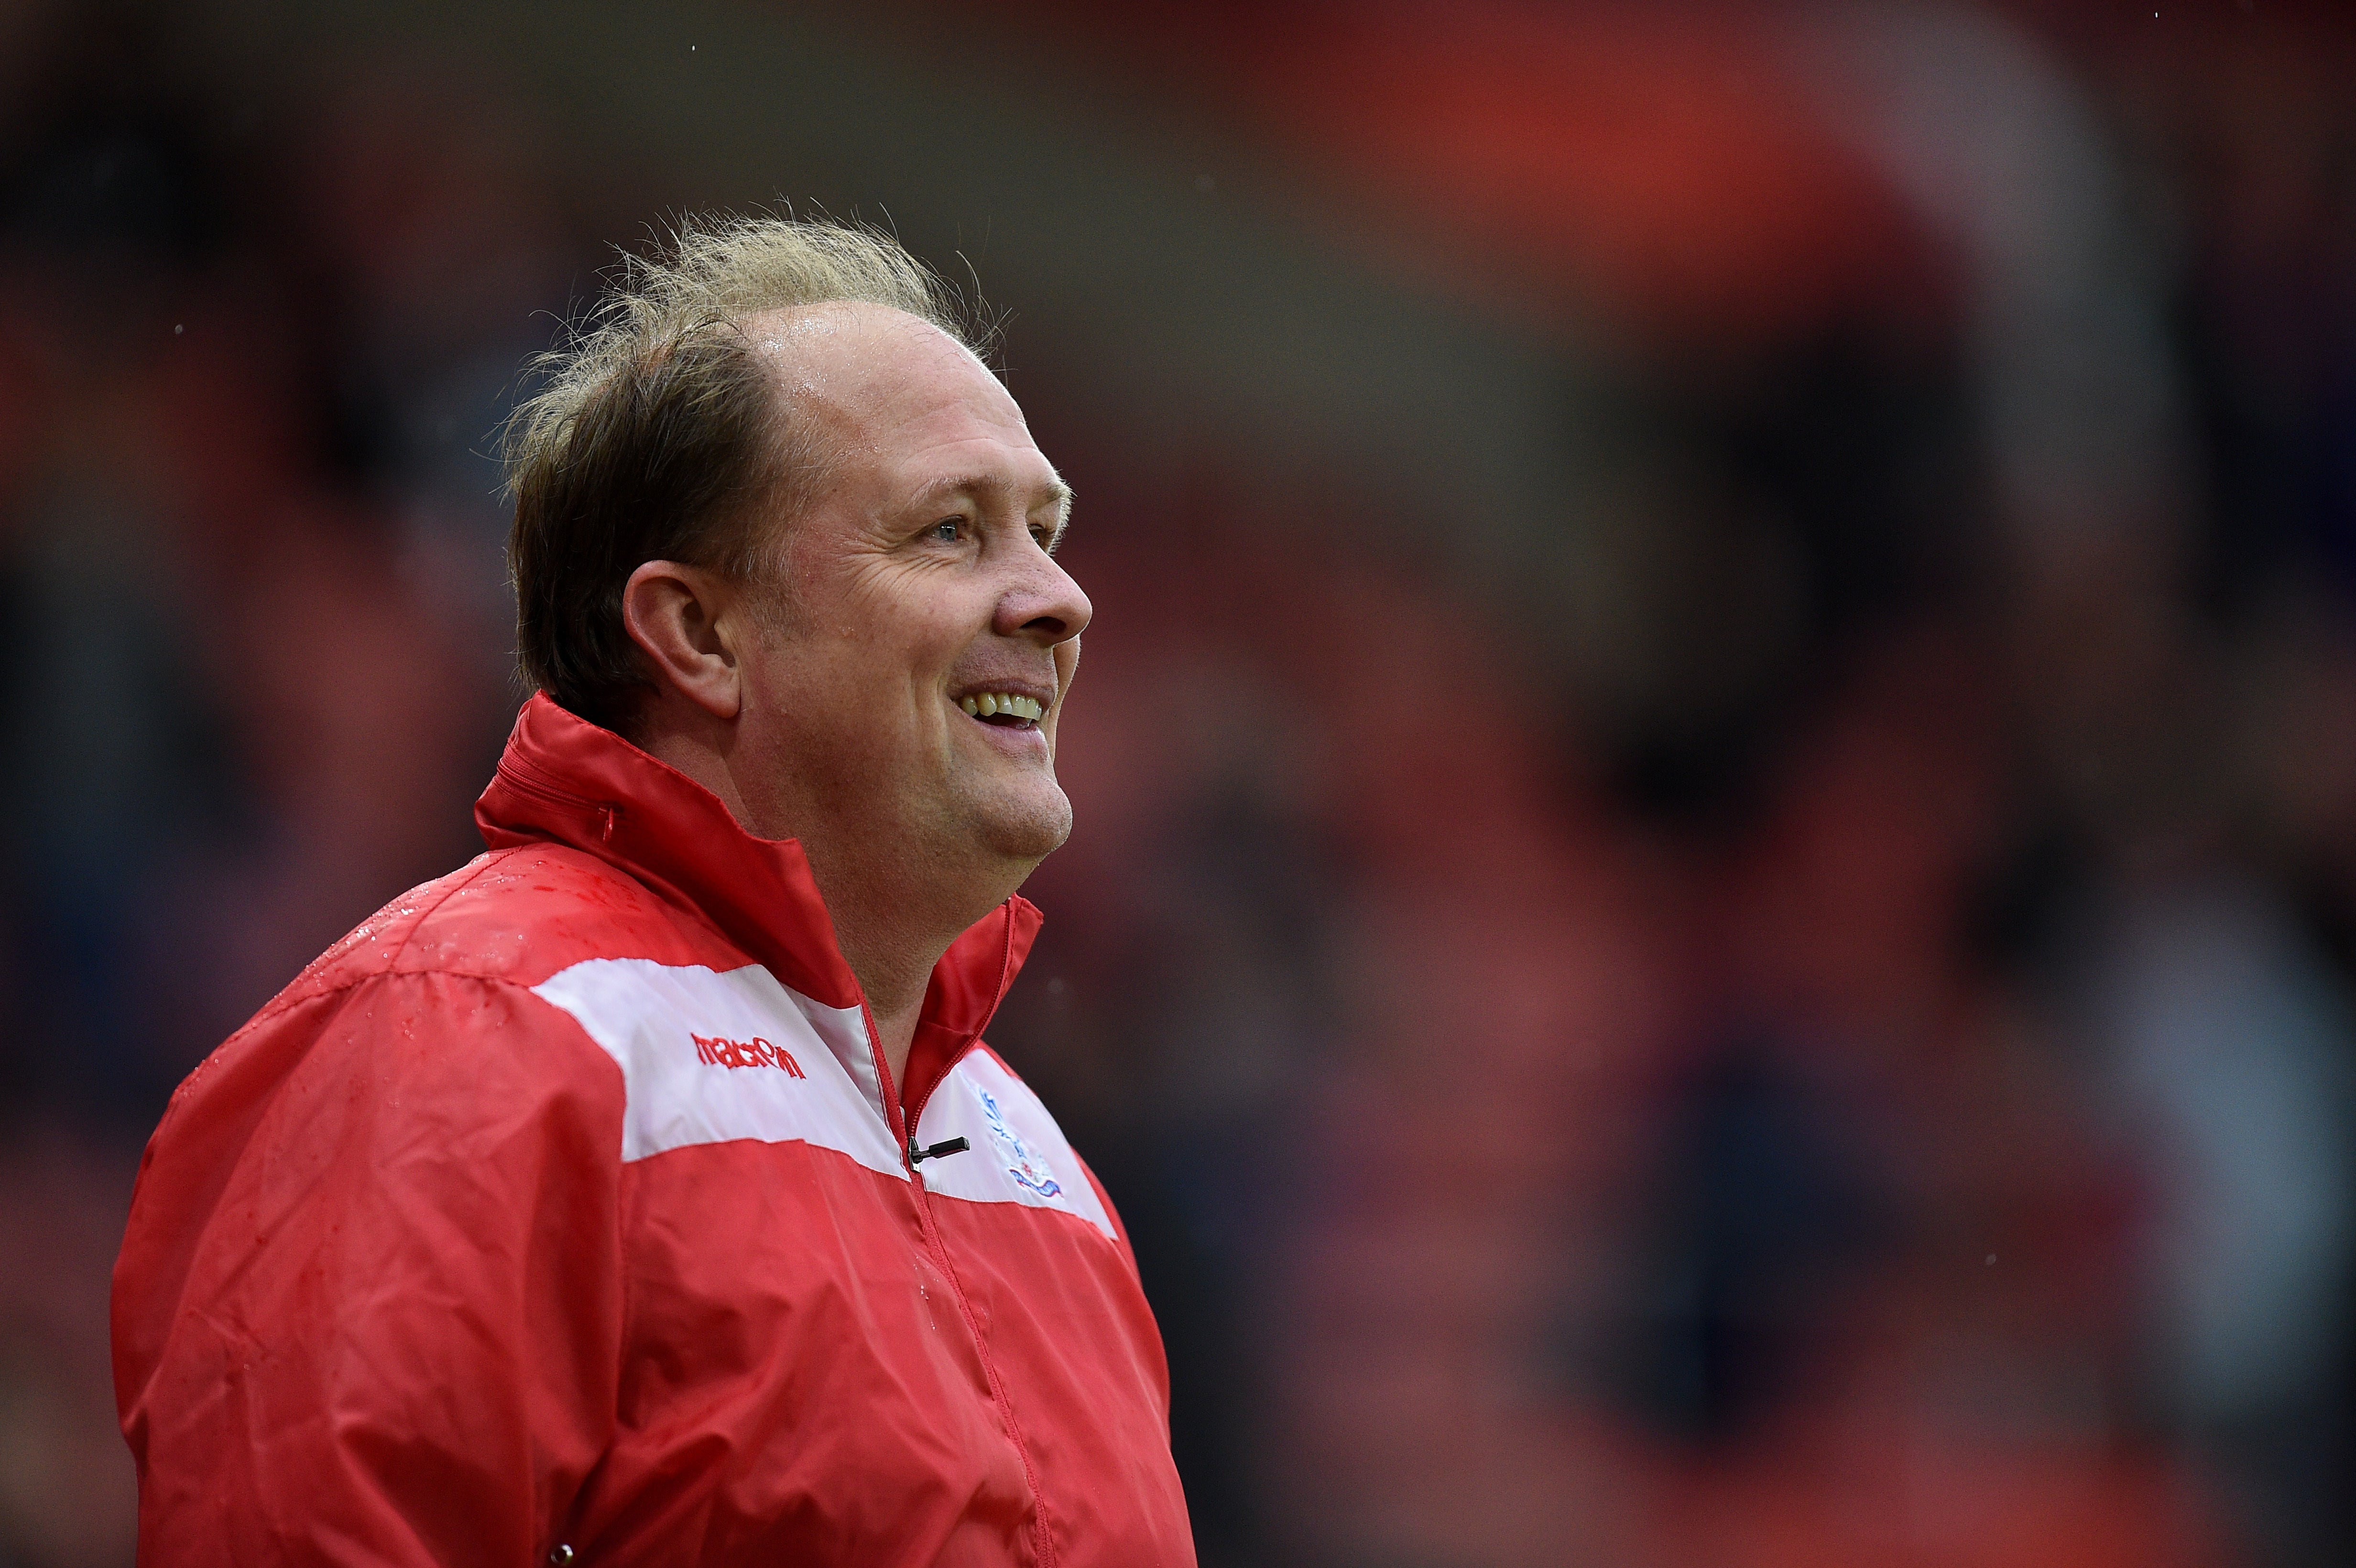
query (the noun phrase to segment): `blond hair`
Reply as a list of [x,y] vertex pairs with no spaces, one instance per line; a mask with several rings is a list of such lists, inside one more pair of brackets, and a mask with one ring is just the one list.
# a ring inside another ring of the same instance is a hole
[[524,678],[568,709],[606,728],[626,729],[649,683],[622,620],[622,592],[630,573],[648,560],[673,560],[750,579],[763,571],[774,530],[755,524],[793,515],[823,480],[831,456],[800,422],[744,329],[746,318],[773,311],[855,301],[906,312],[976,349],[958,295],[885,232],[830,221],[730,216],[687,219],[654,251],[626,257],[613,283],[566,342],[531,363],[538,388],[517,406],[505,429],[504,457],[515,513],[508,556],[518,601],[518,658]]

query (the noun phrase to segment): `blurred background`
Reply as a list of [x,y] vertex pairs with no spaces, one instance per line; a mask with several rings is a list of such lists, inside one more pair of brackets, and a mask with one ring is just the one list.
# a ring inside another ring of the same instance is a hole
[[1064,754],[1080,828],[1030,887],[1049,924],[992,1037],[1041,1089],[1124,1208],[1171,1351],[1175,1444],[1208,1568],[2223,1568],[2356,1561],[2350,1342],[2356,1115],[2356,16],[2289,0],[1788,5],[871,0],[870,5],[0,0],[0,1564],[127,1564],[134,1498],[111,1401],[104,1297],[139,1150],[175,1082],[325,944],[393,894],[474,853],[470,811],[518,704],[492,441],[521,365],[669,215],[762,206],[882,222],[1003,315],[1003,372],[1082,500],[1067,560],[1098,607]]

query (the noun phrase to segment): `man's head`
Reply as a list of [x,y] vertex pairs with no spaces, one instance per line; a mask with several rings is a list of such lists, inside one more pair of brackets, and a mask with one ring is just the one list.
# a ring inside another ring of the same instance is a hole
[[823,876],[830,858],[872,882],[888,861],[912,880],[958,883],[983,870],[1015,880],[1068,832],[1069,808],[1052,773],[1053,727],[1090,609],[1049,552],[1068,511],[1068,492],[1032,441],[1017,407],[969,347],[937,284],[891,240],[832,226],[740,220],[686,233],[670,257],[637,264],[579,343],[552,358],[547,388],[519,411],[509,448],[518,511],[511,547],[524,672],[562,706],[627,734],[714,786],[754,832],[803,837]]

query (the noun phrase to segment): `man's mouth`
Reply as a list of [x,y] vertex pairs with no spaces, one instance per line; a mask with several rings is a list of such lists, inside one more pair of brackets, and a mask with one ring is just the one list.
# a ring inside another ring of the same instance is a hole
[[1045,713],[1044,706],[1033,698],[1015,693],[981,692],[967,694],[958,703],[968,714],[997,728],[1033,729]]

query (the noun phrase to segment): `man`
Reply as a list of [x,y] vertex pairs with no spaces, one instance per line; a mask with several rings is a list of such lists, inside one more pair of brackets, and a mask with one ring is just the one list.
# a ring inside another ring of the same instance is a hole
[[1070,827],[1052,757],[1090,604],[1053,557],[1071,498],[1006,393],[958,336],[938,285],[891,241],[834,226],[736,220],[688,230],[668,258],[638,264],[518,417],[509,438],[521,661],[537,686],[477,814],[490,852],[391,903],[328,952],[188,1078],[147,1150],[114,1287],[117,1397],[141,1475],[141,1555],[147,1563],[1056,1564],[1134,1568],[1194,1561],[1168,1439],[1162,1351],[1113,1209],[1037,1099],[978,1038],[1032,944],[1038,916],[1013,891]]

